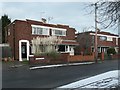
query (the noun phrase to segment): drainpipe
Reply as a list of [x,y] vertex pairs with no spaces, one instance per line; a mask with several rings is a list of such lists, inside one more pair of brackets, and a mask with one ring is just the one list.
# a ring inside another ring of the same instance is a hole
[[15,52],[15,23],[13,23],[13,42],[14,54],[13,52],[14,56],[13,54],[14,57],[14,61],[16,59]]

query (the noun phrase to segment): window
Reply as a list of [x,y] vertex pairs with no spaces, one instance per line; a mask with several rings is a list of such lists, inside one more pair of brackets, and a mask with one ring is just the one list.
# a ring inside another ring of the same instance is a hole
[[94,38],[95,39],[93,35],[92,37],[92,45],[94,45],[94,40],[95,42]]
[[118,45],[118,38],[116,38],[116,45]]
[[107,37],[105,36],[100,36],[100,40],[102,41],[106,41],[107,39]]
[[113,41],[112,38],[113,37],[107,37],[107,41]]
[[66,36],[66,30],[53,29],[52,34],[53,35],[62,36]]
[[32,34],[35,35],[49,35],[49,28],[42,26],[32,25]]
[[32,27],[32,34],[36,34],[37,32],[36,33],[36,28],[34,27]]
[[70,46],[69,50],[72,51]]
[[8,37],[10,34],[10,29],[8,29]]
[[64,51],[68,51],[68,46],[66,46],[66,50]]
[[43,29],[42,28],[34,27],[32,29],[32,34],[42,35]]

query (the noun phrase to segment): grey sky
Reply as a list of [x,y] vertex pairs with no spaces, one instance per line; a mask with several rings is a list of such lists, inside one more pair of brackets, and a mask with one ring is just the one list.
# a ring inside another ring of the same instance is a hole
[[[46,17],[44,18],[48,19],[48,17],[53,17],[53,19],[48,23],[61,24],[65,24],[69,25],[77,30],[77,31],[82,32],[83,30],[83,28],[88,27],[86,28],[90,27],[94,27],[94,13],[92,14],[88,14],[88,13],[91,9],[95,9],[93,8],[87,8],[86,6],[90,4],[90,2],[6,2],[2,3],[2,13],[0,13],[0,15],[6,14],[10,17],[12,21],[16,19],[20,19],[24,20],[27,19],[40,20],[41,17]],[[115,32],[112,30],[103,30],[105,31],[109,31],[113,33],[117,33],[117,29]],[[92,28],[93,30],[95,29],[93,28]]]

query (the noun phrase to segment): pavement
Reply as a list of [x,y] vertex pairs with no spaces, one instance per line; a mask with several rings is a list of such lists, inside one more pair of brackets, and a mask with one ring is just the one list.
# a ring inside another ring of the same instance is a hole
[[[3,62],[4,66],[4,68],[16,68],[24,66],[28,66],[30,70],[40,69],[44,68],[48,68],[57,67],[68,66],[79,65],[92,64],[96,62],[85,62],[75,63],[71,63],[57,64],[49,64],[51,65],[47,64],[49,65],[35,64],[37,65],[33,64],[33,65],[28,63],[24,63],[19,61],[13,61],[9,62]],[[99,63],[101,63],[100,61]]]

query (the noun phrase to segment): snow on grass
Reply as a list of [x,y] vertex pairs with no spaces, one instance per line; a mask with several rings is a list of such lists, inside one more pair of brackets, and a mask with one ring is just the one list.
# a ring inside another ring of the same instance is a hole
[[115,71],[111,71],[104,73],[91,77],[81,80],[74,82],[70,84],[59,87],[57,88],[110,88],[118,85],[118,74],[119,70],[113,70]]

